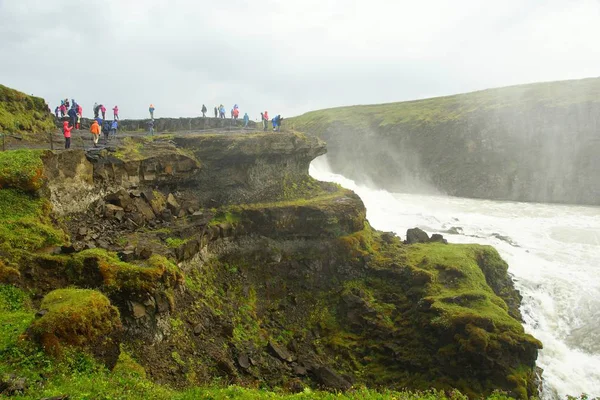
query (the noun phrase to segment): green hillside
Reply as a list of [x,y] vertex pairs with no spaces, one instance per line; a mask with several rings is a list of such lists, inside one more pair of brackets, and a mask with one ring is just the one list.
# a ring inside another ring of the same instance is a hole
[[47,104],[42,98],[30,96],[0,84],[0,132],[17,133],[28,135],[46,132],[55,129],[54,119],[48,108]]
[[328,142],[329,159],[334,170],[354,179],[371,181],[390,190],[407,191],[435,190],[453,195],[484,198],[571,203],[600,204],[600,182],[600,163],[595,155],[600,153],[600,78],[530,84],[429,99],[376,105],[361,105],[314,111],[289,120],[294,129],[318,135]]

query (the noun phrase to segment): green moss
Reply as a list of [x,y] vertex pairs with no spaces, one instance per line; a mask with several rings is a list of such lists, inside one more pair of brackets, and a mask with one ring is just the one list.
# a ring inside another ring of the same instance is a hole
[[43,247],[60,244],[66,242],[67,238],[64,232],[56,228],[50,217],[50,203],[46,200],[12,189],[0,189],[0,246],[8,250],[13,249],[35,250]]
[[240,222],[241,218],[240,214],[236,211],[238,207],[231,207],[231,208],[218,211],[214,217],[209,221],[209,226],[214,226],[223,223],[228,223],[234,226]]
[[25,191],[35,191],[41,188],[44,183],[44,166],[41,157],[44,151],[38,150],[21,149],[23,150],[16,150],[0,152],[0,189],[7,188],[13,188]]
[[0,133],[4,132],[24,134],[30,138],[36,139],[36,135],[46,132],[50,132],[56,129],[53,115],[49,112],[48,107],[44,100],[41,98],[30,96],[0,84]]
[[113,369],[113,374],[118,376],[146,378],[146,372],[144,368],[137,362],[122,348],[121,349],[117,363]]
[[137,264],[129,263],[121,261],[116,254],[100,249],[90,249],[79,253],[73,256],[71,263],[72,268],[79,272],[83,271],[83,265],[90,260],[96,263],[99,271],[103,279],[103,289],[109,291],[119,291],[124,290],[134,292],[146,292],[155,293],[158,289],[165,290],[176,286],[184,281],[183,274],[177,266],[164,257],[156,254],[152,255],[147,261],[141,261]]
[[170,237],[166,239],[165,242],[169,248],[178,248],[186,243],[188,240],[177,238]]
[[93,290],[69,288],[55,290],[47,294],[41,302],[40,308],[47,311],[42,317],[34,321],[31,326],[31,332],[34,338],[44,346],[45,350],[54,353],[60,352],[60,346],[64,344],[78,346],[83,346],[92,341],[106,337],[121,327],[119,312],[102,293]]

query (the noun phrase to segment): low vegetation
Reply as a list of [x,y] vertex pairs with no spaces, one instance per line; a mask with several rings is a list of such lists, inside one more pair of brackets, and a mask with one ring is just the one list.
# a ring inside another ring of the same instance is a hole
[[13,133],[22,134],[31,138],[37,135],[55,130],[54,116],[50,112],[48,106],[42,98],[30,96],[0,84],[0,133]]

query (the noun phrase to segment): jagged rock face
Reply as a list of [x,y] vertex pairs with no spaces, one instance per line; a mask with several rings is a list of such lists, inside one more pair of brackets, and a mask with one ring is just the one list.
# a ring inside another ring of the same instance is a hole
[[520,299],[507,274],[507,266],[491,247],[444,244],[443,238],[421,238],[428,243],[404,244],[395,234],[374,232],[367,223],[365,206],[357,195],[332,184],[317,182],[307,176],[309,161],[325,151],[322,141],[294,134],[177,136],[167,141],[130,141],[121,149],[85,155],[78,151],[45,154],[43,159],[48,182],[42,191],[54,201],[56,210],[69,217],[64,222],[72,243],[56,250],[61,255],[29,253],[18,279],[40,296],[58,287],[76,286],[100,290],[119,311],[126,343],[153,379],[176,386],[210,383],[217,377],[233,382],[286,387],[293,382],[343,391],[355,383],[376,386],[424,389],[457,387],[475,398],[499,388],[523,398],[536,394],[533,374],[539,342],[523,332],[518,311]]

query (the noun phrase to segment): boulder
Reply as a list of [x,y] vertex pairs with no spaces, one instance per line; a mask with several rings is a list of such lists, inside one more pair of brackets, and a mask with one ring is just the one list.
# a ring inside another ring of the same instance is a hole
[[240,367],[244,369],[248,369],[250,366],[250,361],[248,356],[249,355],[241,353],[243,354],[239,354],[237,358],[237,362]]
[[428,234],[419,228],[413,228],[407,230],[406,240],[405,242],[406,244],[425,243],[429,242],[429,238]]
[[443,235],[439,234],[432,234],[432,235],[429,241],[432,242],[436,242],[441,243],[448,244],[447,240],[445,239],[444,239]]
[[136,302],[129,302],[129,307],[132,314],[135,319],[138,319],[143,317],[146,316],[146,308],[143,304]]
[[169,193],[167,197],[166,203],[167,207],[172,213],[174,215],[178,215],[179,211],[181,208],[179,204],[172,193]]
[[121,207],[110,203],[105,205],[104,211],[104,215],[105,217],[110,219],[115,218],[116,213],[118,212],[122,212],[125,210]]
[[154,220],[155,216],[153,209],[145,201],[140,198],[136,198],[135,197],[134,202],[135,207],[139,213],[143,216],[144,220],[149,221]]
[[121,261],[127,262],[132,261],[135,259],[135,255],[134,251],[130,250],[123,250],[125,251],[118,252],[117,255]]
[[267,348],[270,354],[284,361],[288,362],[292,362],[293,358],[290,352],[284,347],[272,341],[269,341]]
[[343,391],[345,391],[351,388],[352,384],[342,376],[330,367],[326,366],[322,366],[317,368],[313,371],[315,378],[321,385],[328,389]]
[[125,189],[122,189],[117,192],[109,195],[104,198],[105,202],[118,206],[124,209],[131,205],[132,203],[131,197]]

